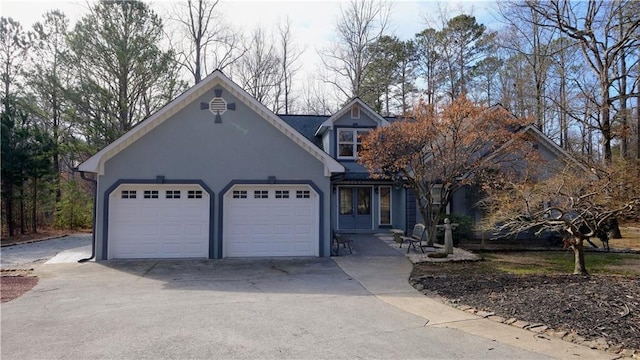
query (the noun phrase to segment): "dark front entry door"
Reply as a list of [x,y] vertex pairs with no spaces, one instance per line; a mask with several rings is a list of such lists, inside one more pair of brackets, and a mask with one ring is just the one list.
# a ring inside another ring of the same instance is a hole
[[339,205],[338,228],[342,230],[359,229],[372,229],[372,215],[371,202],[372,196],[370,187],[339,187]]

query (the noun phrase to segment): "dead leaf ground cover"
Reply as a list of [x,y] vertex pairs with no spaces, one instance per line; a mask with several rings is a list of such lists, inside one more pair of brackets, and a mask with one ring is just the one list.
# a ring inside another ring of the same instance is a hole
[[34,287],[38,283],[38,279],[36,276],[32,276],[31,270],[3,270],[1,271],[0,282],[0,302],[3,303],[10,301],[19,297]]
[[411,278],[412,283],[420,283],[432,295],[454,304],[464,304],[481,311],[488,311],[506,319],[513,318],[527,322],[543,324],[554,330],[574,333],[588,340],[606,341],[607,347],[620,347],[630,349],[640,349],[640,254],[587,253],[586,260],[591,276],[580,276],[570,275],[573,268],[573,253],[564,251],[545,252],[525,252],[481,253],[485,260],[473,263],[420,263],[415,266]]

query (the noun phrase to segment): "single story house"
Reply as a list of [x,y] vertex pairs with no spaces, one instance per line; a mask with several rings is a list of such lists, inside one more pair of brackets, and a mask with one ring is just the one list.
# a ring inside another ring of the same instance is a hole
[[[78,166],[79,172],[96,174],[95,256],[97,260],[125,258],[205,258],[302,256],[321,257],[331,256],[332,231],[374,233],[394,228],[411,229],[416,220],[415,199],[398,182],[371,179],[357,160],[359,136],[377,127],[386,126],[395,119],[382,117],[359,99],[354,99],[332,116],[276,115],[223,74],[218,69],[115,141]],[[453,212],[469,213],[468,196],[461,192],[450,207]],[[536,133],[549,157],[556,156],[563,151],[544,135]]]

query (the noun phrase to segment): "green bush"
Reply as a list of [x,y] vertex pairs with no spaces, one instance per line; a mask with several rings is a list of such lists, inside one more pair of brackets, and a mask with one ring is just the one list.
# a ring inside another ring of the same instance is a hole
[[[451,224],[458,224],[458,226],[452,229],[453,240],[453,245],[457,247],[461,239],[468,239],[472,238],[473,234],[473,230],[474,222],[471,216],[455,214],[448,214],[440,221],[439,225],[444,225],[444,218],[449,218]],[[437,236],[437,243],[442,244],[444,243],[444,230],[439,230]]]
[[72,178],[70,180],[61,182],[61,197],[60,201],[56,203],[56,208],[54,224],[55,228],[65,229],[92,228],[92,197],[88,194],[88,190],[83,188],[78,180]]

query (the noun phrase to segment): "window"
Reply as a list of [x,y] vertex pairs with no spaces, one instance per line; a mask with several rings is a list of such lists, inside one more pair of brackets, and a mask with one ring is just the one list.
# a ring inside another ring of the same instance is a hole
[[239,190],[234,190],[233,193],[233,198],[236,199],[246,199],[247,197],[247,191],[243,190],[237,191]]
[[259,199],[264,199],[268,198],[268,191],[266,190],[258,190],[254,191],[254,198]]
[[351,109],[351,118],[355,119],[359,119],[360,117],[360,111],[359,106],[358,104],[354,104],[354,105]]
[[289,197],[289,191],[287,190],[276,190],[275,193],[275,198],[278,199],[288,199]]
[[305,190],[303,191],[300,190],[296,191],[296,198],[300,199],[301,198],[310,198],[310,192],[309,190]]
[[385,186],[381,186],[379,189],[379,199],[380,207],[379,205],[380,216],[379,221],[380,225],[391,225],[391,187]]
[[337,136],[338,158],[349,158],[353,159],[357,158],[357,154],[361,151],[362,147],[361,142],[362,137],[367,134],[372,130],[370,129],[338,129]]
[[144,190],[143,197],[146,199],[157,199],[159,194],[160,193],[156,190]]
[[181,191],[177,190],[167,190],[166,193],[166,199],[179,199],[181,196]]
[[135,190],[122,190],[121,194],[121,198],[124,199],[135,199],[137,195]]
[[201,199],[202,197],[202,191],[200,190],[189,190],[188,193],[188,198],[191,199]]
[[339,191],[340,197],[339,201],[340,203],[340,215],[353,215],[353,199],[352,194],[353,192],[351,188],[344,189],[340,187],[340,193]]
[[431,189],[431,194],[432,202],[434,205],[438,205],[441,203],[442,189],[442,185],[434,185]]

